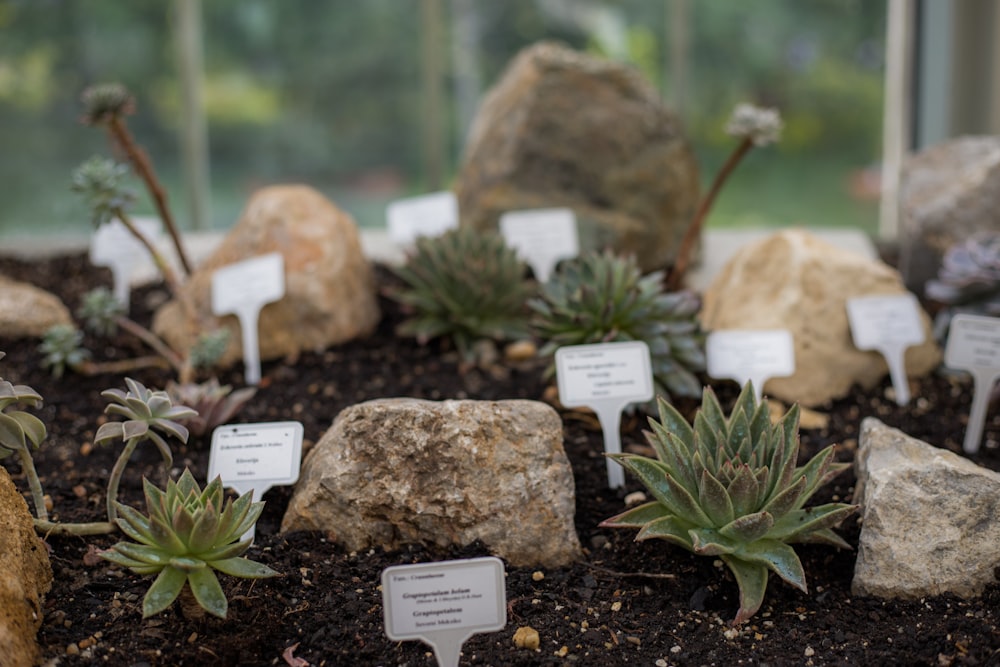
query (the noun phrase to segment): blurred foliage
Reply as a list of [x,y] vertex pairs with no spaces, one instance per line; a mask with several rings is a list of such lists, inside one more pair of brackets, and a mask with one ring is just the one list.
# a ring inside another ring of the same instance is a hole
[[[202,0],[205,76],[203,88],[209,135],[216,219],[228,227],[252,189],[267,182],[299,180],[330,192],[392,199],[419,186],[421,179],[421,2],[392,0]],[[79,126],[79,93],[90,83],[118,80],[136,93],[138,108],[130,128],[157,161],[167,182],[179,183],[180,99],[172,3],[54,0],[0,0],[0,171],[0,234],[51,219],[83,223],[85,215],[64,190],[72,167],[102,148],[102,137]],[[689,65],[682,117],[708,178],[731,147],[722,127],[734,105],[742,100],[780,108],[787,126],[776,153],[860,168],[879,161],[885,3],[866,0],[712,0],[689,0]],[[474,17],[478,83],[483,91],[498,80],[511,58],[522,48],[545,38],[631,62],[670,100],[673,93],[667,72],[669,2],[654,0],[441,0],[445,42],[439,46],[447,68],[451,68],[451,20],[464,4]],[[456,70],[446,70],[447,154],[452,172],[460,160],[462,132],[451,99]]]

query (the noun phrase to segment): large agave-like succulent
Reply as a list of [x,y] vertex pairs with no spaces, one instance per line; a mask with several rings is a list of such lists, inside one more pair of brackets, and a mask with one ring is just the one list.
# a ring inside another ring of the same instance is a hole
[[264,578],[279,574],[265,565],[241,557],[249,547],[252,540],[238,541],[256,522],[264,506],[264,502],[252,502],[252,494],[244,494],[235,501],[228,499],[223,503],[223,484],[218,476],[202,490],[187,468],[177,482],[170,480],[165,492],[144,479],[144,488],[148,517],[130,507],[117,503],[118,524],[124,533],[138,543],[120,542],[101,554],[103,558],[129,568],[139,574],[158,575],[143,599],[143,617],[149,617],[168,608],[187,585],[200,606],[215,616],[226,618],[228,602],[214,571],[242,578]]
[[635,259],[605,252],[587,254],[565,263],[542,288],[541,298],[532,299],[528,305],[536,312],[532,322],[536,335],[546,342],[539,354],[549,355],[561,346],[625,341],[645,341],[649,347],[657,392],[664,395],[697,396],[701,386],[694,373],[705,368],[704,337],[696,318],[701,302],[694,293],[687,291],[667,293],[662,290],[662,273],[656,272],[643,276]]
[[794,405],[776,425],[772,425],[766,403],[757,403],[751,383],[745,385],[727,419],[712,389],[706,388],[692,427],[670,404],[659,398],[659,421],[650,418],[652,432],[646,435],[656,454],[656,459],[630,454],[618,454],[613,457],[639,478],[655,499],[603,522],[602,527],[639,528],[638,540],[660,538],[700,555],[719,557],[733,573],[740,591],[740,607],[732,624],[741,624],[753,615],[762,603],[770,570],[800,590],[807,591],[803,567],[790,543],[822,543],[843,548],[851,547],[830,529],[855,511],[857,506],[836,502],[807,508],[803,507],[819,487],[846,468],[848,464],[833,463],[834,446],[824,449],[803,466],[797,468],[799,409]]
[[940,340],[944,338],[953,315],[957,313],[983,314],[989,316],[1000,316],[1000,232],[983,232],[952,245],[944,254],[937,278],[928,282],[925,289],[926,297],[949,306],[939,314],[935,325],[935,332]]
[[527,266],[499,235],[479,232],[471,228],[464,227],[450,230],[437,237],[422,237],[417,240],[415,252],[404,265],[394,270],[407,287],[389,292],[390,296],[413,311],[413,315],[397,328],[399,335],[415,336],[422,343],[441,336],[450,337],[466,361],[473,359],[473,344],[479,340],[490,339],[499,341],[516,339],[527,335],[527,316],[525,304],[531,293],[531,283],[526,276]]

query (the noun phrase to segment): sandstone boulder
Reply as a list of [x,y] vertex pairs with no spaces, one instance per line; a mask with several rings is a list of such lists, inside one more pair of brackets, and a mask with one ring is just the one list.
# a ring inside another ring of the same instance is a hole
[[35,286],[0,275],[0,335],[8,339],[40,337],[51,327],[57,325],[73,324],[71,313],[58,297]]
[[[803,230],[788,229],[740,249],[723,268],[705,292],[701,321],[706,330],[739,329],[788,329],[793,335],[796,372],[791,376],[771,379],[765,385],[764,394],[812,408],[846,395],[854,383],[866,388],[872,388],[889,373],[883,357],[878,352],[858,350],[853,344],[845,304],[850,297],[902,294],[906,292],[898,272],[885,264],[836,247]],[[918,377],[936,368],[941,362],[941,353],[932,336],[930,318],[922,312],[926,343],[906,349],[905,358],[908,377]]]
[[968,597],[979,595],[986,585],[995,581],[994,569],[1000,564],[1000,474],[973,464],[970,460],[910,437],[870,417],[863,421],[855,464],[857,480],[854,500],[862,505],[862,527],[852,589],[853,594],[893,598],[915,599],[947,593]]
[[930,147],[908,159],[904,166],[900,193],[901,221],[900,267],[907,286],[917,294],[922,294],[927,280],[936,276],[944,253],[951,245],[983,230],[1000,231],[1000,136],[967,136],[943,142]]
[[[267,360],[325,348],[370,333],[380,318],[371,264],[362,253],[357,227],[353,219],[312,188],[300,185],[265,187],[252,197],[240,219],[205,262],[197,269],[184,286],[196,309],[208,323],[218,322],[211,314],[211,275],[219,267],[276,251],[283,256],[285,271],[285,296],[279,301],[265,306],[260,313],[259,336],[261,358]],[[179,304],[171,300],[156,313],[153,329],[175,349],[186,350],[193,344],[194,335],[184,318]],[[235,316],[225,316],[220,324],[230,329],[229,344],[220,365],[225,366],[243,358],[238,321]]]
[[662,105],[655,90],[631,68],[550,43],[542,43],[524,50],[514,59],[500,81],[487,94],[471,128],[456,188],[462,224],[485,230],[496,229],[500,215],[510,210],[569,206],[577,215],[582,249],[610,247],[636,256],[643,270],[661,269],[671,264],[680,240],[695,211],[699,196],[699,177],[695,158],[675,115]]
[[50,588],[52,572],[45,546],[36,534],[27,504],[16,488],[5,468],[0,467],[0,663],[5,667],[29,667],[37,663],[38,653],[36,634],[42,622],[43,612],[43,598]]
[[357,550],[378,546],[391,550],[408,543],[464,545],[480,540],[515,566],[563,566],[580,556],[580,547],[574,526],[575,497],[572,471],[563,449],[561,419],[551,407],[535,401],[432,401],[400,398],[370,401],[344,409],[304,461],[301,476],[282,523],[282,530],[324,530],[346,549]]

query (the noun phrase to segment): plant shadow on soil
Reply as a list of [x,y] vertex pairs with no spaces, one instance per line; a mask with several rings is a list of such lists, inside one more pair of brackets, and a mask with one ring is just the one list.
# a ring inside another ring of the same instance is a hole
[[[950,595],[907,601],[855,598],[849,593],[856,554],[820,546],[798,546],[810,589],[803,594],[772,576],[762,609],[737,632],[727,626],[738,606],[737,586],[722,564],[658,541],[635,543],[633,531],[598,529],[600,521],[623,510],[625,494],[643,489],[630,477],[624,490],[608,490],[600,429],[592,415],[563,410],[564,443],[576,480],[576,527],[585,550],[583,560],[564,568],[507,568],[507,625],[502,631],[473,636],[464,644],[462,665],[840,665],[997,665],[1000,648],[997,620],[1000,586],[990,586],[980,598],[966,601]],[[151,581],[95,557],[118,537],[49,537],[54,577],[39,638],[45,659],[63,665],[285,665],[300,657],[312,665],[436,665],[429,647],[419,642],[392,642],[384,635],[379,577],[391,565],[489,555],[481,543],[442,551],[416,545],[397,551],[347,552],[322,533],[278,533],[291,490],[277,487],[264,495],[266,506],[249,556],[283,573],[280,578],[252,582],[220,576],[230,602],[228,620],[186,621],[175,607],[143,621],[140,602]],[[264,364],[262,386],[235,422],[302,421],[307,447],[316,442],[342,408],[370,399],[392,397],[542,400],[544,361],[536,360],[496,370],[459,373],[457,355],[434,345],[422,347],[392,334],[401,317],[393,303],[382,299],[383,320],[373,336],[316,353]],[[38,413],[50,432],[34,459],[58,520],[102,521],[106,480],[118,450],[90,446],[106,405],[99,392],[124,385],[122,377],[68,375],[57,381],[40,367],[36,341],[6,341],[0,331],[0,377],[35,388],[46,400]],[[934,374],[913,383],[914,400],[904,409],[885,396],[888,381],[870,391],[855,390],[847,397],[820,409],[831,417],[827,429],[801,431],[800,463],[830,443],[839,443],[838,460],[853,461],[861,419],[869,415],[935,445],[960,453],[972,384]],[[0,273],[49,289],[75,310],[85,290],[111,282],[106,270],[92,268],[82,254],[29,262],[0,257]],[[122,484],[121,500],[142,510],[141,475],[163,484],[153,448],[135,453]],[[186,465],[203,481],[208,465],[207,435],[175,450],[175,477]],[[991,413],[976,464],[1000,470],[1000,417]],[[133,316],[148,323],[153,308],[167,297],[162,286],[149,286],[133,293]],[[87,339],[96,359],[116,359],[143,351],[123,336],[111,342]],[[850,469],[819,491],[810,504],[850,499],[855,477]],[[646,454],[644,417],[625,415],[622,426],[622,447]],[[542,639],[538,650],[517,649],[511,637],[520,626],[533,626]],[[148,386],[162,388],[169,376],[155,369],[133,375]],[[739,389],[732,383],[714,383],[727,411]],[[854,517],[837,530],[856,548],[860,526]],[[3,462],[22,491],[28,489],[18,464],[10,457]],[[242,386],[242,369],[222,373],[222,382]],[[684,399],[676,404],[690,419],[698,402]],[[391,276],[379,267],[382,283]]]

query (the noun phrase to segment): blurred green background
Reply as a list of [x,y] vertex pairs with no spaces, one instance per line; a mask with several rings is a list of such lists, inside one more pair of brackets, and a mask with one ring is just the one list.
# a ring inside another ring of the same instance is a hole
[[[201,89],[207,134],[209,208],[201,228],[221,230],[233,225],[252,190],[274,182],[306,182],[322,191],[366,227],[384,226],[385,204],[391,200],[447,186],[461,161],[462,139],[478,100],[521,48],[543,39],[557,39],[574,47],[634,64],[681,115],[707,184],[733,145],[722,129],[733,106],[742,100],[780,108],[786,124],[780,144],[750,153],[716,204],[709,226],[850,226],[874,233],[877,227],[886,2],[873,0],[419,0],[175,0],[171,2],[122,2],[118,0],[0,0],[0,245],[27,234],[89,235],[87,212],[68,187],[72,170],[92,154],[109,152],[102,131],[79,124],[79,93],[89,84],[119,80],[135,92],[139,106],[129,127],[153,158],[181,224],[192,229],[181,147],[183,86],[178,61],[181,5],[199,12],[203,56]],[[145,202],[135,212],[153,212]]]

